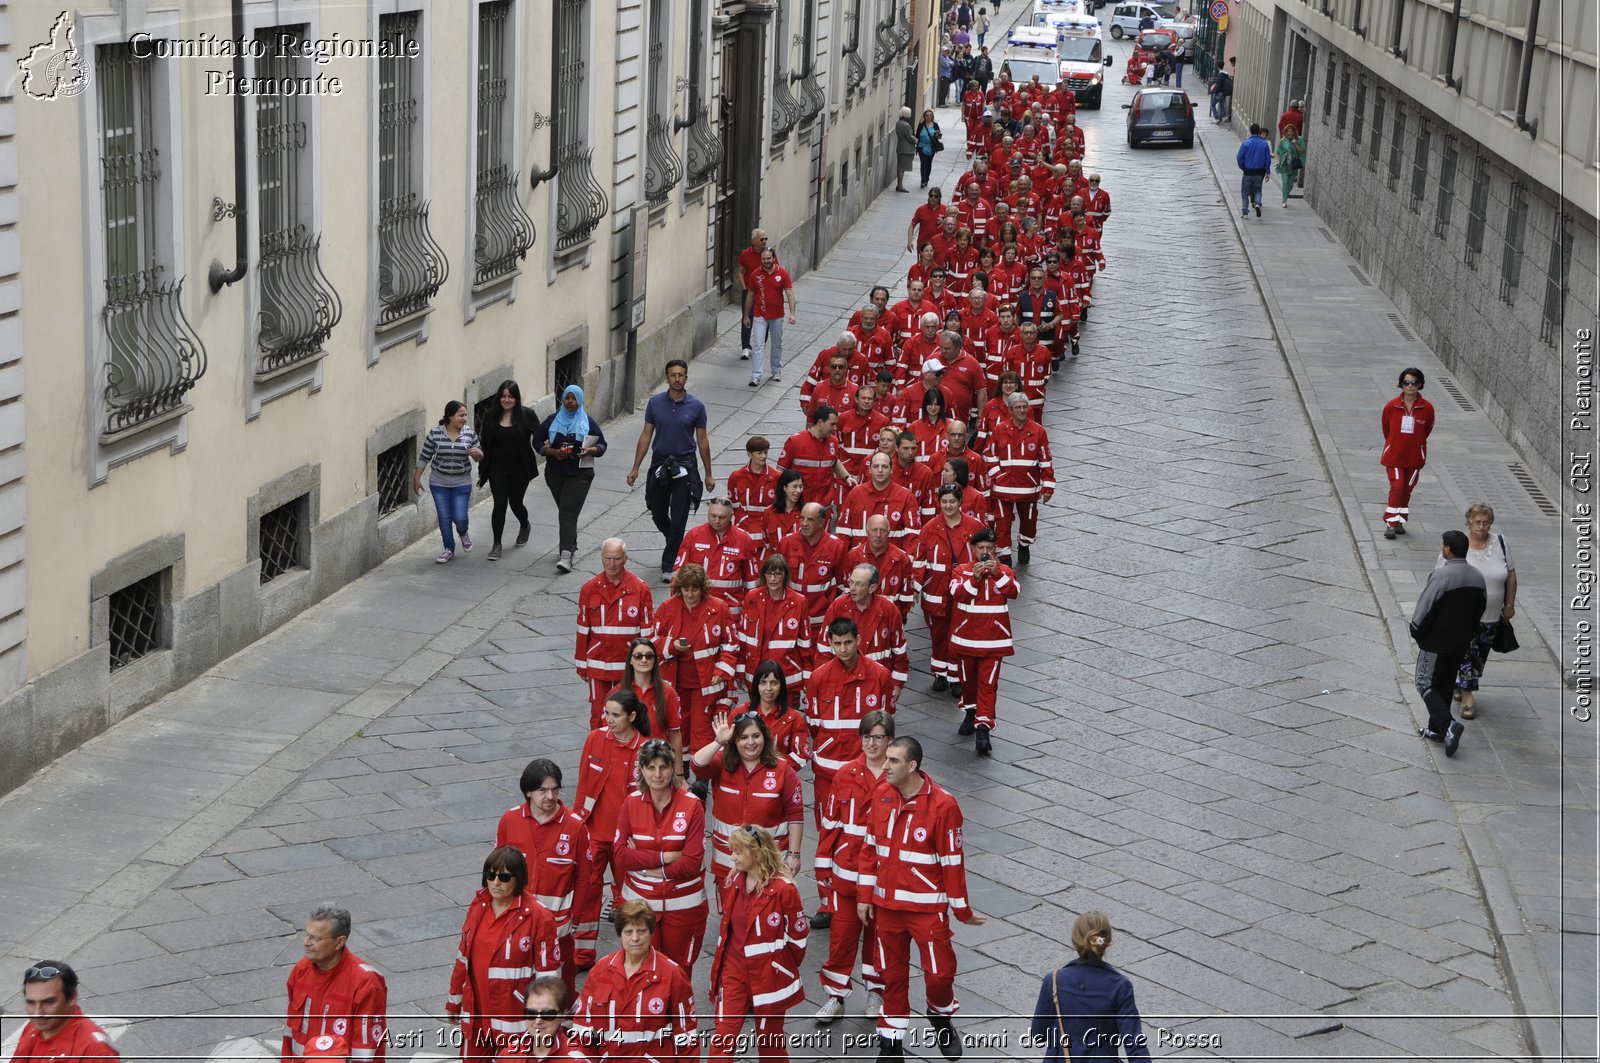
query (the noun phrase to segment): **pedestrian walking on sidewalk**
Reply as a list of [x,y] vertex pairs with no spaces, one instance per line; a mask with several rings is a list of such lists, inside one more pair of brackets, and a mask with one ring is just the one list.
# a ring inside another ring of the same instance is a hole
[[635,460],[626,478],[630,488],[634,486],[647,452],[651,456],[644,502],[664,540],[661,562],[662,583],[670,583],[673,564],[686,530],[689,511],[698,508],[703,491],[714,491],[716,482],[712,469],[705,403],[687,392],[688,364],[682,359],[672,359],[665,364],[667,391],[652,395],[646,405],[644,426],[636,446]]
[[1233,70],[1236,66],[1236,59],[1229,58],[1229,71],[1219,69],[1213,77],[1211,85],[1210,115],[1219,124],[1227,122],[1231,116],[1231,102],[1234,91],[1234,77]]
[[896,128],[897,162],[895,191],[900,192],[909,192],[904,183],[906,173],[910,171],[917,152],[917,137],[912,124],[912,109],[902,106]]
[[680,758],[670,743],[659,737],[645,741],[639,752],[637,789],[624,800],[619,813],[612,859],[625,901],[644,901],[657,915],[657,926],[651,940],[654,947],[686,970],[692,969],[704,942],[710,910],[705,888],[706,852],[706,806],[692,795],[676,772]]
[[509,378],[500,385],[496,401],[483,416],[477,428],[483,455],[478,468],[478,486],[489,485],[493,499],[491,522],[493,538],[488,560],[500,560],[507,507],[521,522],[515,546],[525,545],[532,531],[524,498],[529,482],[539,476],[534,439],[541,439],[537,415],[522,404],[519,385]]
[[324,1035],[341,1036],[362,1059],[384,1059],[383,1032],[387,1025],[387,986],[382,974],[346,948],[352,924],[348,910],[326,903],[313,909],[307,917],[303,939],[304,954],[291,971],[287,980],[286,1028],[282,1044],[283,1059],[305,1056],[314,1039]]
[[[594,459],[606,453],[607,445],[600,423],[586,415],[584,393],[578,385],[569,385],[564,391],[558,408],[540,427],[537,438],[541,441],[547,460],[545,474],[547,485],[558,511],[558,573],[570,572],[574,565],[577,543],[577,527],[583,506],[594,479]],[[523,545],[529,535],[526,521],[515,545]]]
[[760,266],[747,279],[752,295],[751,305],[744,318],[752,327],[752,357],[750,387],[760,384],[770,343],[771,379],[776,382],[781,381],[784,308],[787,303],[789,324],[797,322],[797,312],[792,278],[788,271],[778,265],[775,253],[769,248],[762,253]]
[[625,543],[616,537],[603,541],[600,548],[602,571],[586,582],[580,590],[576,620],[575,665],[579,678],[585,680],[590,691],[591,729],[601,726],[604,702],[612,691],[622,685],[633,639],[650,638],[654,631],[653,597],[649,587],[642,579],[626,570],[627,554]]
[[[1486,592],[1485,608],[1469,643],[1457,675],[1455,699],[1459,702],[1461,719],[1474,719],[1476,714],[1474,692],[1478,689],[1490,650],[1495,648],[1503,628],[1515,614],[1517,579],[1514,563],[1503,534],[1491,534],[1495,513],[1490,505],[1479,502],[1469,507],[1465,516],[1468,543],[1466,562],[1484,577]],[[1436,568],[1444,564],[1442,558]]]
[[935,119],[933,109],[924,110],[922,121],[916,129],[920,167],[921,187],[926,189],[929,184],[934,156],[944,149],[941,128]]
[[438,424],[429,430],[419,454],[414,474],[414,490],[420,495],[424,469],[429,473],[429,485],[440,527],[443,550],[435,559],[440,564],[449,562],[455,554],[457,543],[451,528],[460,533],[460,548],[470,552],[473,544],[467,529],[472,485],[472,460],[482,461],[484,455],[476,432],[467,425],[467,408],[464,402],[452,399],[445,407],[444,415]]
[[1254,206],[1257,218],[1261,217],[1263,181],[1272,168],[1272,148],[1263,136],[1261,126],[1253,123],[1250,127],[1250,135],[1241,145],[1236,155],[1236,162],[1242,173],[1241,192],[1241,216],[1248,217],[1250,206]]
[[1409,500],[1426,462],[1427,441],[1435,422],[1434,408],[1420,393],[1426,381],[1421,369],[1411,367],[1403,370],[1399,376],[1400,394],[1385,405],[1379,420],[1384,442],[1379,459],[1388,474],[1389,490],[1384,516],[1385,524],[1384,538],[1392,540],[1406,531],[1405,525],[1409,520]]
[[1079,915],[1071,931],[1071,942],[1079,957],[1044,978],[1031,1027],[1032,1042],[1045,1045],[1044,1063],[1062,1063],[1066,1060],[1147,1060],[1151,1059],[1130,980],[1103,959],[1114,937],[1108,917],[1097,910]]
[[1410,632],[1419,649],[1414,670],[1416,686],[1428,710],[1428,724],[1417,731],[1423,738],[1444,743],[1446,757],[1454,756],[1465,726],[1452,718],[1452,697],[1460,667],[1487,604],[1486,581],[1481,573],[1467,563],[1468,537],[1454,528],[1441,535],[1441,564],[1433,570],[1416,604],[1410,623]]
[[1276,147],[1278,173],[1282,196],[1282,206],[1287,209],[1292,189],[1294,188],[1304,166],[1306,148],[1304,139],[1295,125],[1291,124],[1286,127]]
[[763,229],[753,229],[751,244],[740,251],[734,277],[735,285],[740,292],[743,316],[741,320],[741,360],[749,360],[751,353],[751,313],[754,294],[749,282],[755,271],[760,268],[762,254],[769,246],[769,237]]

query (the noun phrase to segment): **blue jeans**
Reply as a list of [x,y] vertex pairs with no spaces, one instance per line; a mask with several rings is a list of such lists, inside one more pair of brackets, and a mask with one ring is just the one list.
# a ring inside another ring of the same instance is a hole
[[771,373],[775,376],[781,372],[782,364],[782,338],[785,319],[781,316],[770,320],[756,315],[752,323],[752,350],[751,369],[752,379],[758,379],[764,374],[767,350],[770,341]]
[[1253,202],[1258,208],[1262,203],[1262,195],[1264,174],[1242,174],[1241,193],[1241,205],[1242,213],[1246,213]]
[[1210,103],[1210,114],[1213,119],[1220,122],[1225,120],[1229,115],[1231,98],[1223,94],[1213,92]]
[[468,535],[468,513],[472,488],[470,484],[455,486],[438,486],[430,483],[430,490],[434,503],[445,550],[454,551],[456,546],[451,524],[463,535]]

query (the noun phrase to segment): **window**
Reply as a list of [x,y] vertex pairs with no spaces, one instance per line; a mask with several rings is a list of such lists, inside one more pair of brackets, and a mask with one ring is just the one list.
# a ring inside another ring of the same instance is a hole
[[1348,64],[1342,64],[1339,79],[1337,106],[1335,118],[1335,134],[1337,138],[1343,138],[1345,130],[1348,110],[1350,79],[1350,72]]
[[1439,237],[1444,236],[1450,224],[1455,186],[1458,157],[1458,148],[1456,138],[1447,135],[1442,146],[1440,175],[1434,223],[1434,234]]
[[1420,119],[1418,125],[1412,162],[1412,174],[1409,201],[1409,209],[1414,213],[1420,213],[1420,207],[1425,198],[1428,172],[1428,162],[1431,143],[1431,129],[1426,119]]
[[308,497],[302,496],[264,514],[260,520],[259,541],[260,563],[260,583],[264,585],[294,568],[304,568],[304,528]]
[[574,385],[582,386],[584,366],[584,352],[581,347],[562,356],[556,360],[553,372],[553,394],[560,398],[568,387]]
[[1509,305],[1514,304],[1520,280],[1528,206],[1527,188],[1521,181],[1512,183],[1508,205],[1502,257],[1502,275],[1500,289],[1500,298]]
[[1403,155],[1403,141],[1406,125],[1404,107],[1397,99],[1392,126],[1388,164],[1387,186],[1390,191],[1398,191]]
[[1370,171],[1375,172],[1381,148],[1383,125],[1385,117],[1386,97],[1380,88],[1375,94],[1372,119],[1369,136],[1367,166]]
[[1564,315],[1564,300],[1569,280],[1572,243],[1571,229],[1566,215],[1558,214],[1554,221],[1546,278],[1547,282],[1542,313],[1541,338],[1546,343],[1555,344],[1557,335],[1561,332]]
[[378,60],[378,161],[379,197],[376,223],[379,243],[377,295],[380,306],[377,325],[380,330],[426,311],[449,272],[445,254],[431,236],[423,180],[421,121],[422,59],[408,53],[420,47],[418,12],[408,12],[380,17],[380,39],[389,45],[392,55]]
[[260,258],[257,274],[260,291],[257,378],[258,382],[321,359],[326,341],[343,314],[339,297],[320,266],[320,233],[316,231],[311,199],[313,177],[310,124],[314,107],[309,98],[289,89],[312,75],[303,52],[303,27],[275,27],[258,32],[261,57],[256,60],[258,77],[277,83],[281,91],[256,96],[258,234]]
[[167,569],[150,575],[109,595],[109,671],[113,673],[163,647],[164,637],[165,592]]
[[411,473],[415,455],[416,439],[412,436],[379,453],[376,464],[378,496],[378,510],[380,519],[410,503],[413,480]]
[[589,0],[554,0],[554,80],[552,94],[555,104],[552,141],[556,146],[556,251],[559,256],[584,246],[609,210],[608,199],[592,171],[593,148],[588,143],[591,122],[590,97],[587,73],[591,38]]
[[1335,77],[1335,67],[1331,56],[1326,56],[1326,63],[1324,81],[1323,106],[1322,110],[1324,119],[1332,115]]
[[712,133],[709,123],[709,105],[707,101],[705,44],[709,37],[708,10],[711,0],[686,0],[689,5],[688,104],[693,123],[688,129],[686,163],[688,185],[692,188],[703,184],[710,180],[722,158],[723,148],[719,139]]
[[1466,239],[1464,261],[1471,268],[1476,269],[1477,257],[1482,251],[1489,190],[1489,169],[1486,159],[1481,155],[1475,155]]
[[535,239],[533,223],[518,199],[519,174],[513,167],[512,90],[510,79],[510,0],[491,0],[478,7],[478,41],[476,99],[475,162],[474,287],[484,287],[514,274]]
[[813,122],[822,112],[826,105],[826,98],[816,76],[816,61],[814,37],[816,25],[816,0],[803,0],[802,11],[802,25],[796,35],[799,41],[801,70],[791,77],[799,83],[800,123],[805,124]]
[[650,0],[647,88],[649,95],[647,125],[645,186],[647,203],[661,207],[682,176],[682,162],[674,151],[672,142],[675,131],[672,112],[673,95],[666,60],[666,51],[670,36],[669,0]]
[[1365,76],[1359,76],[1357,83],[1350,146],[1351,154],[1357,154],[1360,150],[1363,137],[1367,89],[1367,81]]
[[845,104],[848,109],[852,105],[855,94],[865,83],[867,76],[867,67],[860,53],[862,9],[863,0],[851,0],[851,7],[844,17],[849,27],[848,39],[842,50],[846,68],[845,87]]
[[96,58],[100,129],[99,150],[105,302],[100,313],[106,341],[102,413],[97,416],[102,441],[165,419],[186,409],[184,398],[206,370],[206,350],[183,312],[183,277],[171,278],[172,260],[163,238],[171,226],[169,194],[163,183],[164,160],[154,101],[155,59],[138,59],[126,43],[98,47]]
[[790,5],[779,3],[773,15],[772,109],[770,122],[771,144],[774,151],[781,149],[801,118],[801,106],[790,90],[789,55],[791,44],[788,17]]

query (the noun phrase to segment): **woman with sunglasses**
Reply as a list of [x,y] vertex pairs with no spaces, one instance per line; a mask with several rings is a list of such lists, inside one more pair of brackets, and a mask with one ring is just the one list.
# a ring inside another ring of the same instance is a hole
[[741,826],[731,837],[733,868],[724,881],[721,906],[720,933],[710,981],[716,1003],[716,1024],[709,1055],[709,1063],[730,1063],[747,1016],[754,1020],[758,1056],[762,1063],[781,1063],[788,1059],[783,1023],[788,1009],[805,999],[800,974],[810,929],[798,891],[769,831],[757,826]]
[[725,712],[713,720],[714,738],[693,755],[694,772],[712,786],[711,823],[716,874],[723,875],[733,866],[729,837],[739,826],[756,825],[781,834],[785,865],[791,875],[798,873],[804,823],[804,800],[800,777],[787,759],[780,757],[760,711],[745,711],[730,720]]
[[[589,857],[576,894],[576,967],[581,972],[594,964],[604,877],[610,862],[618,815],[634,781],[638,751],[651,733],[649,712],[631,690],[619,689],[610,693],[602,709],[602,726],[589,733],[579,758],[579,775],[573,808],[583,819],[590,836]],[[620,896],[613,871],[613,901]]]
[[652,719],[652,733],[669,741],[674,751],[675,773],[679,779],[684,777],[681,703],[676,691],[662,679],[657,663],[657,651],[651,639],[641,637],[632,640],[629,644],[623,672],[623,688],[632,691],[650,712]]
[[704,886],[705,863],[705,805],[690,794],[673,775],[677,762],[675,750],[663,739],[651,739],[642,745],[638,760],[638,788],[621,805],[613,853],[613,867],[622,884],[622,898],[627,901],[643,901],[656,913],[657,924],[651,940],[654,947],[688,971],[694,965],[704,941],[709,906]]
[[1426,380],[1421,370],[1413,367],[1402,370],[1398,377],[1401,393],[1384,406],[1380,420],[1383,439],[1380,463],[1385,467],[1389,483],[1388,499],[1384,514],[1384,538],[1391,540],[1406,532],[1405,524],[1409,521],[1409,502],[1427,458],[1427,440],[1435,422],[1434,407],[1420,394]]
[[703,566],[690,562],[678,568],[671,581],[671,595],[655,612],[655,642],[664,681],[670,683],[680,695],[687,748],[697,748],[708,740],[711,733],[711,715],[735,674],[738,648],[736,623],[725,601],[709,595],[709,582]]
[[637,900],[618,904],[610,917],[621,947],[595,964],[583,987],[574,1016],[573,1033],[585,1043],[589,1057],[595,1060],[635,1060],[666,1063],[699,1059],[694,992],[687,972],[651,945],[658,918],[648,905]]
[[811,744],[809,726],[799,708],[791,708],[788,683],[782,665],[771,659],[764,659],[756,668],[749,682],[749,699],[738,714],[753,711],[758,712],[772,737],[773,747],[779,756],[787,760],[798,774],[810,762]]
[[446,1003],[446,1021],[462,1026],[464,1060],[491,1060],[524,1030],[526,971],[542,976],[560,976],[560,947],[552,914],[529,893],[524,892],[530,877],[523,853],[511,845],[495,848],[483,862],[481,887],[469,907],[460,938]]
[[814,657],[809,625],[809,607],[804,594],[790,586],[790,569],[784,554],[774,553],[766,558],[761,567],[762,584],[749,592],[744,601],[739,621],[740,675],[748,683],[753,683],[761,665],[772,662],[779,671],[786,686],[793,685],[798,696],[802,691]]
[[587,1063],[589,1058],[570,1031],[562,1025],[568,1017],[571,994],[569,987],[560,978],[537,978],[527,986],[524,1012],[526,1029],[495,1057],[497,1063],[510,1063],[514,1061],[531,1061],[535,1063]]

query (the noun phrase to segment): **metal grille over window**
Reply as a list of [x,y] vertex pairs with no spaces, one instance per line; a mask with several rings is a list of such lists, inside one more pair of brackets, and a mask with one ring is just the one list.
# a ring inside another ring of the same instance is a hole
[[534,244],[536,237],[534,224],[517,197],[519,174],[511,165],[511,129],[508,28],[510,0],[497,0],[479,5],[478,46],[474,263],[474,285],[484,286],[516,272],[517,264]]
[[1554,221],[1551,246],[1546,276],[1546,287],[1542,312],[1541,340],[1554,345],[1564,317],[1564,300],[1569,280],[1572,245],[1572,236],[1569,220],[1565,215],[1557,215]]
[[801,105],[790,90],[791,79],[787,67],[787,57],[791,41],[779,28],[774,33],[774,70],[772,99],[771,132],[774,145],[784,142],[801,119]]
[[163,602],[163,573],[157,572],[109,595],[109,670],[113,673],[133,662],[161,648],[161,638]]
[[898,12],[898,21],[895,27],[895,48],[897,52],[905,48],[913,36],[913,31],[909,19],[909,9],[908,5],[902,5]]
[[101,123],[101,182],[105,251],[105,303],[101,316],[107,343],[102,434],[109,437],[184,409],[184,397],[204,373],[207,362],[204,346],[185,316],[182,295],[183,279],[165,279],[159,242],[162,168],[153,128],[151,72],[153,60],[136,58],[126,44],[98,48],[97,67]]
[[410,42],[418,41],[418,12],[382,16],[380,37],[390,45],[391,57],[379,59],[379,173],[380,191],[378,225],[379,246],[378,297],[382,307],[377,321],[380,328],[425,310],[449,274],[444,250],[432,238],[428,223],[429,205],[419,194],[421,156],[418,89],[421,59],[407,55]]
[[1340,72],[1335,121],[1335,133],[1337,138],[1342,138],[1345,132],[1348,110],[1350,75],[1348,64],[1343,64]]
[[1500,298],[1508,304],[1514,304],[1520,280],[1528,206],[1527,188],[1521,181],[1513,182],[1507,210],[1507,217],[1502,258],[1502,276],[1500,288]]
[[264,584],[301,565],[302,549],[302,512],[305,495],[261,516],[259,537],[260,555],[260,582]]
[[[311,105],[299,94],[277,93],[257,97],[258,232],[260,247],[260,296],[257,379],[264,379],[321,356],[325,342],[342,316],[341,300],[320,266],[320,234],[310,230],[310,167],[308,125]],[[280,27],[263,31],[257,38],[265,54],[256,62],[259,76],[282,83],[300,76],[299,31]],[[293,42],[280,51],[280,40]]]
[[1489,168],[1484,156],[1475,155],[1469,211],[1465,240],[1464,263],[1475,270],[1478,256],[1482,251],[1489,192]]
[[555,128],[557,184],[556,252],[565,252],[586,242],[609,210],[608,198],[592,172],[593,148],[587,144],[589,118],[587,76],[587,58],[589,39],[589,19],[588,0],[555,0]]
[[1428,162],[1431,143],[1431,131],[1426,119],[1419,121],[1415,145],[1409,201],[1409,209],[1414,212],[1420,212],[1420,207],[1426,197]]
[[846,74],[845,102],[847,107],[851,106],[852,96],[865,83],[868,73],[866,65],[860,54],[860,42],[861,0],[853,0],[853,9],[844,16],[849,26],[848,40],[841,52],[845,60]]
[[1456,137],[1446,135],[1442,149],[1440,175],[1433,230],[1436,236],[1443,237],[1448,229],[1452,213],[1458,158],[1458,149]]
[[1387,173],[1387,187],[1392,191],[1398,190],[1403,156],[1403,141],[1406,125],[1405,109],[1397,102],[1392,126]]
[[561,397],[569,386],[582,384],[584,352],[581,348],[557,359],[553,372],[553,394]]
[[795,44],[800,47],[802,70],[790,78],[800,85],[800,122],[809,124],[818,117],[826,106],[826,97],[816,77],[816,59],[813,46],[813,38],[815,23],[815,0],[806,0],[803,9],[801,31],[795,36]]
[[686,162],[688,182],[691,187],[702,184],[711,179],[723,157],[723,143],[712,133],[709,122],[709,107],[703,98],[705,60],[704,49],[709,32],[707,22],[709,0],[690,0],[690,22],[688,94],[689,110]]
[[379,513],[380,519],[410,503],[411,470],[415,441],[413,437],[383,451],[378,455],[376,464]]
[[897,35],[894,17],[892,14],[882,22],[875,24],[874,72],[881,72],[891,65],[896,57],[897,43]]
[[1350,152],[1355,155],[1359,152],[1364,132],[1365,113],[1367,90],[1367,82],[1365,76],[1358,77],[1355,100],[1350,145]]
[[1379,89],[1375,96],[1373,114],[1369,137],[1367,167],[1370,171],[1375,172],[1381,148],[1383,126],[1385,117],[1386,101],[1383,91]]
[[662,204],[683,175],[682,162],[674,150],[672,142],[673,127],[670,109],[672,97],[667,85],[665,68],[666,0],[652,0],[650,7],[650,43],[648,53],[648,85],[651,96],[650,113],[647,123],[647,146],[645,184],[647,201],[653,205]]

